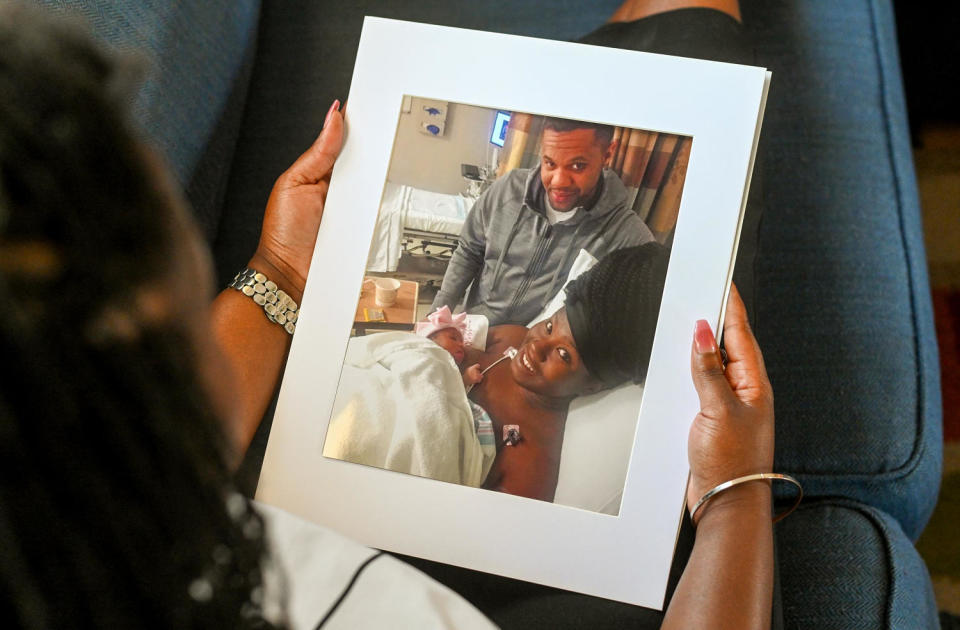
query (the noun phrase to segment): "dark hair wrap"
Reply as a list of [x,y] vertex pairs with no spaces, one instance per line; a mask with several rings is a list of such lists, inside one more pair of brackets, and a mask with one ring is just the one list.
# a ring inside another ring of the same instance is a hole
[[629,381],[638,383],[644,380],[654,337],[664,284],[669,252],[665,247],[654,242],[615,251],[605,257],[595,266],[567,286],[565,306],[570,328],[580,356],[589,373],[609,387]]

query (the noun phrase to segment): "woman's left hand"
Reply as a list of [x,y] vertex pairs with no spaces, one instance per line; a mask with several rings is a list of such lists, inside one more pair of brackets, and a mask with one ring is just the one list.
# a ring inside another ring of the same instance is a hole
[[[690,429],[688,447],[691,474],[687,496],[688,508],[692,510],[699,498],[719,484],[743,475],[772,471],[774,450],[774,417],[773,394],[758,344],[750,329],[744,305],[735,286],[730,291],[724,325],[724,337],[728,361],[725,369],[714,336],[706,321],[698,321],[691,356],[691,365],[694,384],[700,399],[701,408]],[[769,488],[761,484],[748,484],[722,493],[705,505],[702,513],[740,495],[762,490],[769,498]]]
[[341,148],[343,139],[343,118],[339,110],[339,101],[335,101],[328,112],[322,131],[311,147],[296,160],[276,181],[267,204],[259,244],[249,265],[264,273],[299,302],[302,296],[325,204],[332,168]]

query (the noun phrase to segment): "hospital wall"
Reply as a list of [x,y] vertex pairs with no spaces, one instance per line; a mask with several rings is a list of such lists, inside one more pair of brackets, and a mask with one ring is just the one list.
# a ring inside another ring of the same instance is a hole
[[489,161],[494,146],[489,141],[497,110],[450,102],[443,136],[433,136],[420,131],[416,103],[418,99],[414,98],[411,113],[400,113],[398,128],[387,178],[393,182],[440,193],[454,194],[464,192],[468,186],[461,174],[461,163],[483,166]]

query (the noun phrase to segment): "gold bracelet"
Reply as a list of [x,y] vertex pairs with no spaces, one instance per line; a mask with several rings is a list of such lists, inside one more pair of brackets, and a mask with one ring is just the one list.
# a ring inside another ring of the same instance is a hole
[[734,486],[753,481],[766,480],[775,481],[784,481],[794,484],[798,490],[798,495],[794,503],[789,509],[773,518],[773,522],[775,523],[785,518],[797,508],[803,497],[803,489],[801,484],[793,477],[785,474],[775,473],[757,473],[749,475],[743,476],[722,483],[705,493],[694,506],[689,515],[692,522],[698,510],[710,499],[716,495]]

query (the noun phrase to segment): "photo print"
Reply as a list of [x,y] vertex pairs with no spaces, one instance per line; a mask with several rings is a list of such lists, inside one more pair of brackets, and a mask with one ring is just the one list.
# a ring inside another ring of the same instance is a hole
[[693,138],[685,136],[407,95],[401,101],[389,166],[334,403],[322,450],[324,457],[616,515],[619,511]]

